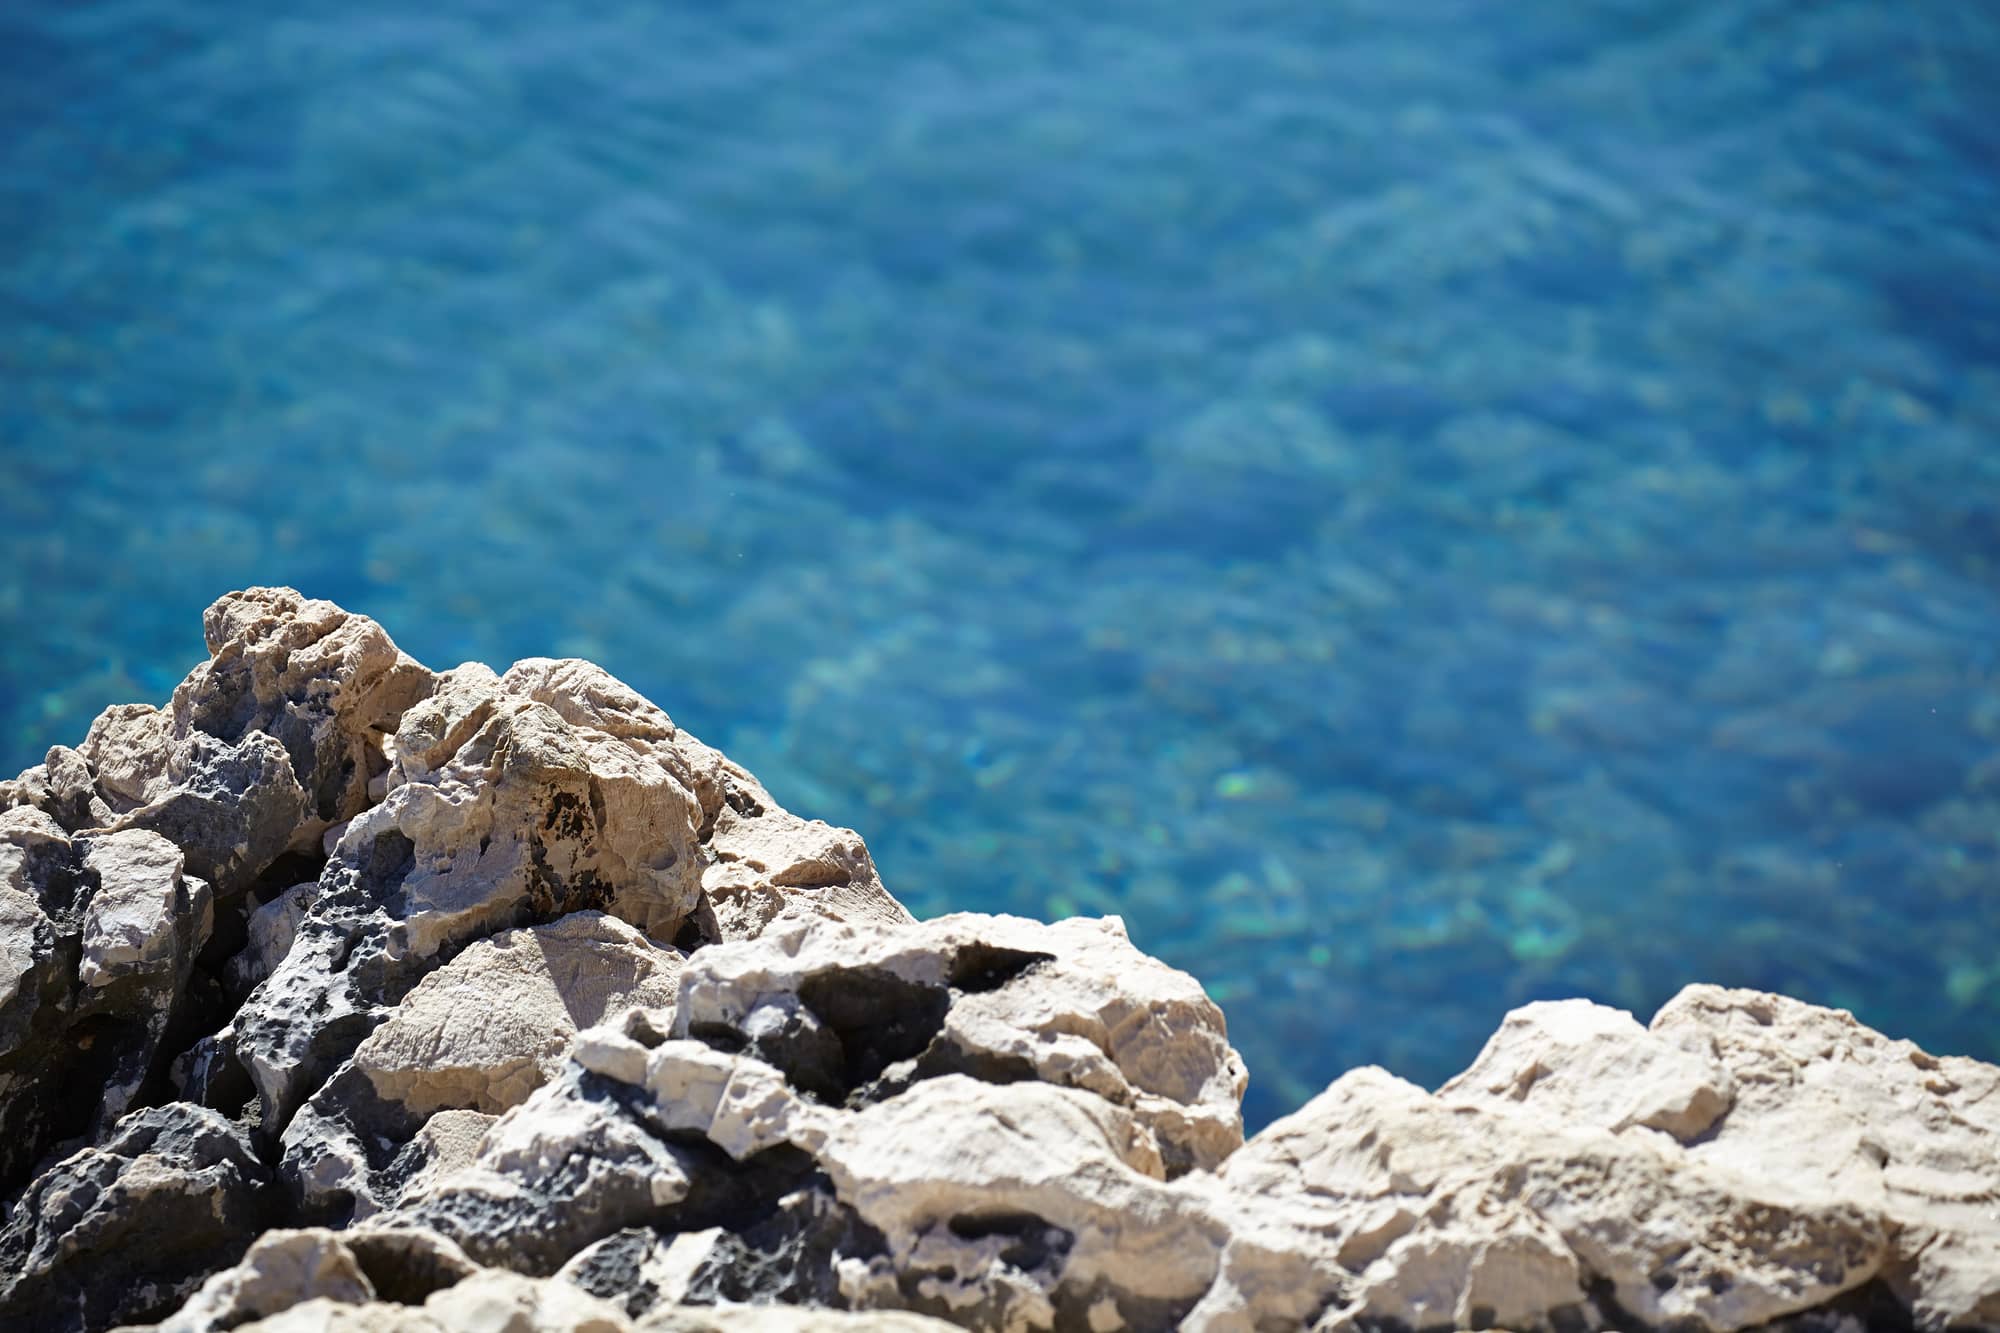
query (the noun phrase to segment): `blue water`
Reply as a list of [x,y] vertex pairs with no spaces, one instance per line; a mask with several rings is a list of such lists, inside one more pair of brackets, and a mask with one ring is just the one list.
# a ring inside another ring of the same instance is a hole
[[1431,1082],[1460,1068],[1509,1005],[1578,993],[1646,1012],[1694,978],[1787,990],[1942,1050],[2000,1058],[2000,80],[2000,5],[1773,0],[1364,0],[1216,5],[352,3],[293,18],[242,5],[14,3],[0,13],[0,762],[26,766],[114,700],[161,700],[200,653],[199,609],[226,588],[282,581],[370,613],[430,665],[554,653],[592,656],[759,773],[788,805],[864,831],[892,888],[918,911],[1123,912],[1139,944],[1197,973],[1228,1009],[1261,1122],[1364,1060]]

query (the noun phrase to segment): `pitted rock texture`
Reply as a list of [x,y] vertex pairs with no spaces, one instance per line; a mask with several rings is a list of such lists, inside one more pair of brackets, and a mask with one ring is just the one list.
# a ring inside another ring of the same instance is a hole
[[232,1261],[271,1221],[269,1175],[242,1129],[207,1109],[178,1103],[134,1112],[119,1123],[102,1146],[83,1150],[43,1173],[12,1205],[0,1234],[0,1326],[67,1333],[167,1315],[213,1270]]
[[1193,979],[1142,954],[1116,919],[1055,923],[966,914],[916,923],[886,891],[858,834],[787,813],[754,778],[591,663],[546,659],[430,672],[368,620],[284,589],[254,589],[218,600],[204,619],[211,654],[160,708],[120,705],[0,792],[0,1327],[91,1332],[163,1318],[168,1329],[671,1330],[1267,1333],[1475,1328],[1833,1333],[2000,1328],[2000,1070],[1884,1038],[1843,1013],[1753,992],[1691,986],[1648,1024],[1583,1000],[1531,1005],[1510,1015],[1472,1066],[1435,1093],[1363,1068],[1245,1143],[1239,1109],[1246,1078],[1219,1011]]
[[160,835],[137,829],[69,835],[40,808],[18,807],[0,813],[0,1192],[11,1192],[44,1153],[98,1140],[139,1099],[163,1085],[173,1037],[200,1020],[206,1005],[188,989],[198,955],[211,936],[213,909],[208,884],[185,873],[182,852]]

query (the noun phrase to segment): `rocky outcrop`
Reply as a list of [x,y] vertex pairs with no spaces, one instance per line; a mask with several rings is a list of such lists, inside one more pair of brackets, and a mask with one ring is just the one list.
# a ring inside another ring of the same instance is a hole
[[151,1319],[178,1333],[232,1329],[983,1330],[1784,1329],[1799,1333],[2000,1327],[2000,1070],[1886,1039],[1845,1014],[1759,993],[1693,986],[1646,1024],[1584,1000],[1532,1005],[1509,1016],[1470,1069],[1432,1093],[1375,1069],[1357,1070],[1245,1143],[1239,1109],[1246,1076],[1218,1010],[1194,980],[1140,953],[1116,919],[1054,923],[968,914],[916,923],[885,890],[858,835],[786,813],[756,780],[592,664],[544,659],[433,672],[404,656],[373,622],[285,590],[256,589],[220,600],[205,619],[211,654],[162,708],[110,708],[82,741],[0,787],[0,1308],[0,1326],[91,1331]]

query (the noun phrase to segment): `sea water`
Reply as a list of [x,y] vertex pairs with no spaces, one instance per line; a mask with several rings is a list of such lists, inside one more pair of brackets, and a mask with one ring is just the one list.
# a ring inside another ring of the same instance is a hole
[[1196,973],[1228,1011],[1261,1123],[1362,1061],[1432,1084],[1462,1067],[1510,1005],[1579,994],[1646,1014],[1690,980],[1763,987],[1838,1006],[1938,1051],[2000,1056],[2000,6],[1957,2],[1319,0],[1313,3],[431,3],[282,7],[14,1],[0,18],[0,756],[26,766],[113,701],[160,700],[201,653],[199,610],[224,589],[284,582],[372,615],[429,665],[566,653],[595,658],[758,773],[789,806],[863,831],[891,888],[918,912],[1121,913],[1140,946]]

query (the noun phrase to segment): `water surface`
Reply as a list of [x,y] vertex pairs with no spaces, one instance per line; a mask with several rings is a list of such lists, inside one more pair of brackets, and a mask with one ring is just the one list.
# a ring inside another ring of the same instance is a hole
[[1687,0],[1046,5],[353,3],[310,16],[127,0],[7,6],[0,30],[0,761],[25,766],[114,700],[160,700],[200,653],[199,609],[226,588],[281,581],[370,613],[430,665],[555,653],[594,657],[760,774],[788,805],[864,831],[893,890],[920,912],[1124,913],[1139,944],[1196,973],[1228,1010],[1261,1122],[1362,1061],[1432,1084],[1463,1066],[1509,1005],[1579,993],[1646,1013],[1691,979],[1788,990],[1947,1052],[2000,1053],[2000,9],[1982,4]]

